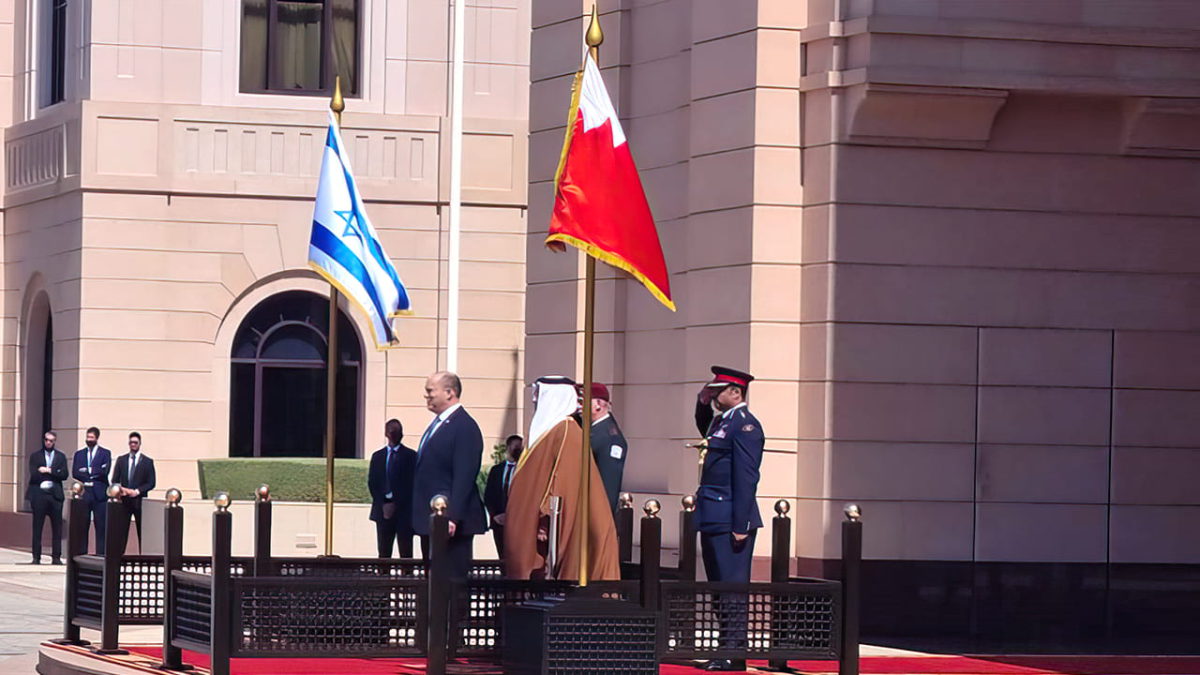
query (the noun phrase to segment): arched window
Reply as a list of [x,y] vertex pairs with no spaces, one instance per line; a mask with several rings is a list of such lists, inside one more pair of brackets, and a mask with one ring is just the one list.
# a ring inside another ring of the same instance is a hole
[[[326,410],[326,342],[328,330],[328,299],[307,291],[288,291],[268,298],[255,307],[243,321],[234,339],[231,357],[230,457],[323,457]],[[358,410],[362,355],[358,334],[344,313],[339,312],[339,363],[337,389],[337,431],[335,439],[335,456],[356,457],[360,446]]]

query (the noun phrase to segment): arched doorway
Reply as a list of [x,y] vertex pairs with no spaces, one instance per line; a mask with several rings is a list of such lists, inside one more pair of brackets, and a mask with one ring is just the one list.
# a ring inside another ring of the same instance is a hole
[[[234,338],[231,354],[229,455],[235,457],[322,457],[326,414],[326,342],[328,331],[328,298],[306,291],[286,291],[263,300],[243,320]],[[358,456],[362,352],[359,336],[345,313],[339,312],[339,363],[337,389],[337,428],[335,436],[335,456],[348,458]]]
[[[24,445],[20,454],[24,476],[27,468],[24,464],[33,450],[42,447],[41,439],[45,431],[53,429],[53,359],[54,353],[53,322],[48,298],[44,292],[36,292],[26,313],[23,378],[24,389],[21,439]],[[27,503],[22,500],[22,509]]]

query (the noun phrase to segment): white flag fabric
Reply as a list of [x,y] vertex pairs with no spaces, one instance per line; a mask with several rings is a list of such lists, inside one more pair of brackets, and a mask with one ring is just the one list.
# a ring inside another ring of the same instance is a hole
[[349,160],[345,153],[336,121],[331,114],[320,172],[309,249],[309,264],[369,316],[377,347],[386,347],[397,341],[391,323],[393,317],[410,312],[408,294],[393,265],[385,253],[369,220],[354,180]]

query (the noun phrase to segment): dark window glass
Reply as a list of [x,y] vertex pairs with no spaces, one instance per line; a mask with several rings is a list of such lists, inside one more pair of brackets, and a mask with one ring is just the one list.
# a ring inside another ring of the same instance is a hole
[[326,93],[332,91],[335,76],[341,76],[343,93],[350,96],[358,94],[358,0],[243,0],[241,52],[241,92]]
[[234,362],[231,368],[231,405],[230,428],[230,446],[229,453],[231,457],[254,457],[255,379],[256,366],[252,363],[242,363]]
[[[325,359],[328,322],[328,299],[307,292],[293,291],[279,294],[263,301],[244,319],[235,337],[232,349],[230,411],[230,456],[277,456],[323,457],[326,401],[326,378]],[[335,456],[358,457],[358,412],[361,348],[357,333],[344,313],[339,318],[339,347],[340,357],[336,395],[337,417]]]
[[240,66],[241,70],[240,83],[241,91],[267,91],[267,74],[268,8],[268,0],[243,0],[243,14],[241,30]]
[[358,78],[358,41],[357,0],[332,0],[332,13],[331,55],[333,72],[342,76],[343,92],[349,94],[356,94]]
[[325,371],[320,368],[301,368],[267,367],[262,369],[262,428],[260,440],[260,457],[318,457],[322,455],[325,417]]
[[260,351],[259,358],[267,359],[298,360],[323,362],[326,348],[324,337],[307,324],[288,324],[276,328],[266,339]]
[[67,0],[47,0],[46,37],[47,50],[45,64],[46,78],[43,105],[50,105],[64,100],[65,90],[66,34]]

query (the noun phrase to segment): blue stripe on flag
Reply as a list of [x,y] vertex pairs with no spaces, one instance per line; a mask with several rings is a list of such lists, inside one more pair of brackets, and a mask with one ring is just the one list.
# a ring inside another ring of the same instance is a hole
[[363,286],[377,313],[387,333],[386,337],[389,343],[393,340],[393,333],[388,319],[389,313],[384,310],[376,289],[362,261],[344,244],[326,228],[315,220],[310,243],[327,255],[344,268]]
[[[376,262],[389,276],[395,286],[402,301],[400,309],[405,310],[409,307],[406,290],[398,277],[391,263],[387,260],[382,251],[377,240],[374,236],[367,236],[366,241],[369,251]],[[351,197],[355,205],[362,204],[361,197],[358,192],[356,184],[346,167],[344,161],[341,164]]]
[[[370,236],[365,238],[369,251],[376,262],[389,276],[395,286],[400,299],[400,310],[409,310],[409,301],[406,290],[395,271],[393,266],[384,254],[375,236]],[[327,134],[326,146],[332,148],[338,157],[352,201],[356,206],[363,203],[355,182],[347,167],[346,162],[341,154],[339,139],[334,137],[334,129],[331,125]]]

